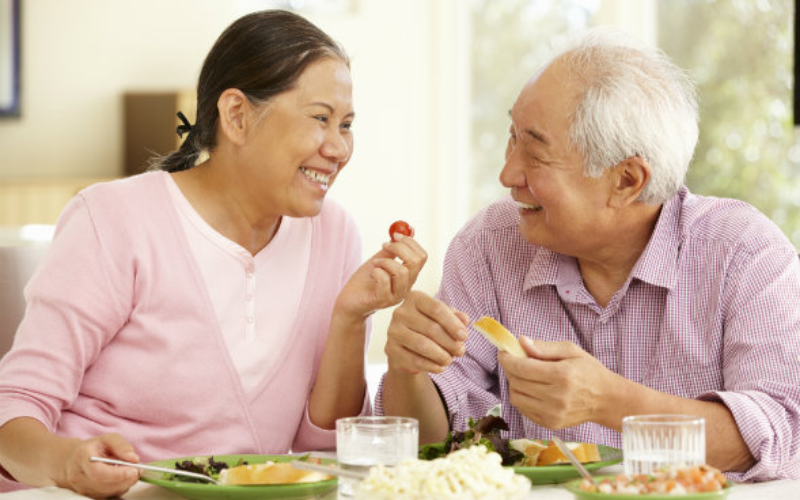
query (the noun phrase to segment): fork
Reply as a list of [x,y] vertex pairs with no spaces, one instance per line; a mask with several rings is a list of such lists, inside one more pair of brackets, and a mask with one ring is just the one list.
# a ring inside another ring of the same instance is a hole
[[576,457],[565,443],[557,436],[553,435],[552,438],[560,450],[569,460],[572,464],[579,472],[581,476],[595,486],[597,486],[597,482],[595,480],[582,464]]
[[168,473],[181,476],[189,477],[205,481],[214,484],[221,484],[216,480],[206,475],[175,469],[166,468],[155,466],[147,465],[119,460],[93,456],[89,460],[93,462],[97,462],[115,465],[134,467],[141,470]]

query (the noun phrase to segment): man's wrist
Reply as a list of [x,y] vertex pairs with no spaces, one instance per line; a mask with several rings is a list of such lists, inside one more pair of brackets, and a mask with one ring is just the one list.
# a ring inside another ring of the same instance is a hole
[[614,373],[614,378],[606,386],[606,390],[601,394],[597,410],[596,409],[597,418],[596,422],[611,429],[621,432],[622,428],[622,420],[625,416],[642,413],[641,404],[647,396],[648,388]]

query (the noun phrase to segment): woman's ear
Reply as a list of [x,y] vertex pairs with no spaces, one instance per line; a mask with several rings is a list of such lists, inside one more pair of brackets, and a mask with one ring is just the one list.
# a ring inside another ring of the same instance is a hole
[[632,204],[637,200],[651,178],[651,169],[649,163],[644,159],[638,156],[634,156],[626,159],[614,167],[615,177],[611,199],[611,205],[615,207],[620,208]]
[[239,89],[229,88],[222,92],[218,100],[217,104],[219,115],[219,122],[220,130],[225,137],[232,143],[240,146],[245,143],[247,128],[247,114],[249,102],[246,96]]

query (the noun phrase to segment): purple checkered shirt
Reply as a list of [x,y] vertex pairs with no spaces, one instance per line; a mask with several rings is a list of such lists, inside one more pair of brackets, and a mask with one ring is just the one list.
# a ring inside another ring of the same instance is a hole
[[[475,319],[484,315],[494,317],[516,334],[549,341],[572,341],[594,356],[609,369],[629,379],[665,393],[723,403],[732,411],[741,433],[758,463],[746,473],[728,475],[736,481],[800,477],[800,265],[794,247],[772,222],[744,202],[691,195],[685,187],[663,207],[651,239],[627,280],[605,308],[599,306],[584,286],[575,259],[526,242],[519,233],[517,207],[509,197],[493,204],[476,216],[455,237],[447,253],[439,298]],[[431,375],[446,403],[452,428],[463,429],[469,417],[481,417],[493,406],[501,402],[511,437],[549,438],[554,432],[532,423],[509,404],[507,379],[497,361],[497,349],[475,332],[467,339],[467,354],[454,362],[442,375]],[[597,424],[588,423],[555,432],[563,439],[621,447],[620,433]],[[382,393],[376,397],[376,412],[382,412]]]

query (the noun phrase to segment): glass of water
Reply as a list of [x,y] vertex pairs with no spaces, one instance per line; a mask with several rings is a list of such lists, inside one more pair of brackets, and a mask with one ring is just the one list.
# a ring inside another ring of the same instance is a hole
[[686,467],[704,464],[706,459],[705,420],[697,416],[665,414],[661,415],[643,415],[623,417],[622,431],[624,468],[626,475],[650,474],[665,467]]
[[[341,468],[366,472],[374,465],[394,466],[401,460],[409,458],[417,458],[419,434],[418,421],[412,418],[388,416],[364,416],[338,419],[336,425],[337,460]],[[339,494],[344,497],[352,497],[357,480],[339,477]]]

